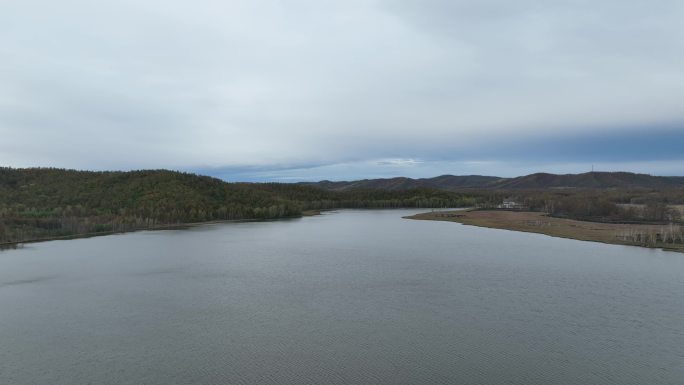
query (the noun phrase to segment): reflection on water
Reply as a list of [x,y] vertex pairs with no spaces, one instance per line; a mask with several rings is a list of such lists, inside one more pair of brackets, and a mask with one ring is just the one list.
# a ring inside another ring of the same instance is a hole
[[14,250],[23,248],[25,246],[22,244],[11,243],[9,244],[0,244],[0,252],[7,250]]
[[0,254],[0,384],[419,384],[681,384],[684,368],[684,254],[560,239],[538,235],[463,226],[452,223],[403,220],[416,210],[343,211],[289,221],[219,224],[181,230],[146,232],[36,244]]

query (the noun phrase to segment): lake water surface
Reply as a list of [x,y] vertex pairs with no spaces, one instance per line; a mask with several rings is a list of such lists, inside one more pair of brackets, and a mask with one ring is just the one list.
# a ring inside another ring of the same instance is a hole
[[405,220],[401,218],[421,210],[348,210],[294,220],[206,225],[186,230],[150,231],[84,239],[28,244],[21,249],[0,251],[0,384],[78,385],[83,384],[167,385],[172,384],[583,384],[684,384],[684,254],[553,238],[540,235],[471,227],[453,223]]

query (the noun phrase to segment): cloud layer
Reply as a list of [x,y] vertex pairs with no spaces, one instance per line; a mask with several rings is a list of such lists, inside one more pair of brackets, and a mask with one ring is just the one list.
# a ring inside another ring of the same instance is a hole
[[12,166],[53,166],[91,169],[168,168],[204,171],[230,179],[311,179],[326,171],[331,179],[418,173],[422,176],[473,171],[498,175],[554,168],[578,172],[594,161],[656,173],[684,173],[683,158],[671,143],[684,138],[684,48],[684,5],[679,1],[518,1],[491,0],[467,1],[420,0],[338,1],[159,1],[26,0],[0,6],[0,163]]

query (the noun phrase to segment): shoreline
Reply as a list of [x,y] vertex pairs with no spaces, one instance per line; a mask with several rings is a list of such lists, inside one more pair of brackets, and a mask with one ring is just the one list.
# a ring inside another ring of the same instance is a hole
[[150,227],[133,229],[122,231],[117,231],[95,232],[38,238],[13,242],[0,242],[0,251],[17,248],[23,244],[44,242],[60,240],[69,240],[90,238],[95,237],[130,233],[144,231],[182,230],[194,227],[206,225],[228,223],[253,222],[284,220],[294,219],[313,216],[320,215],[322,210],[309,210],[302,212],[301,216],[294,216],[278,218],[264,219],[259,218],[249,219],[218,220],[208,221],[158,225]]
[[551,217],[539,212],[492,210],[476,210],[455,211],[427,212],[405,217],[405,219],[442,221],[459,223],[465,225],[504,230],[541,234],[553,237],[626,246],[633,246],[684,253],[684,244],[680,243],[668,244],[661,242],[653,244],[647,244],[627,241],[620,238],[621,234],[632,234],[636,232],[647,234],[653,234],[667,227],[666,225],[636,224],[618,224],[582,221],[570,219]]

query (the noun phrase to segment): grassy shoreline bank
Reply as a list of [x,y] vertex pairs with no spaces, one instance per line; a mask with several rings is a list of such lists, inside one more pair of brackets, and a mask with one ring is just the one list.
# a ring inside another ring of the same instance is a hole
[[498,229],[542,234],[555,237],[612,244],[664,249],[670,251],[684,252],[684,243],[648,242],[636,242],[631,240],[637,234],[646,234],[655,236],[668,232],[667,225],[633,224],[620,224],[589,222],[569,219],[550,217],[543,213],[493,210],[465,210],[457,211],[427,212],[406,217],[406,219],[456,222],[460,224]]

